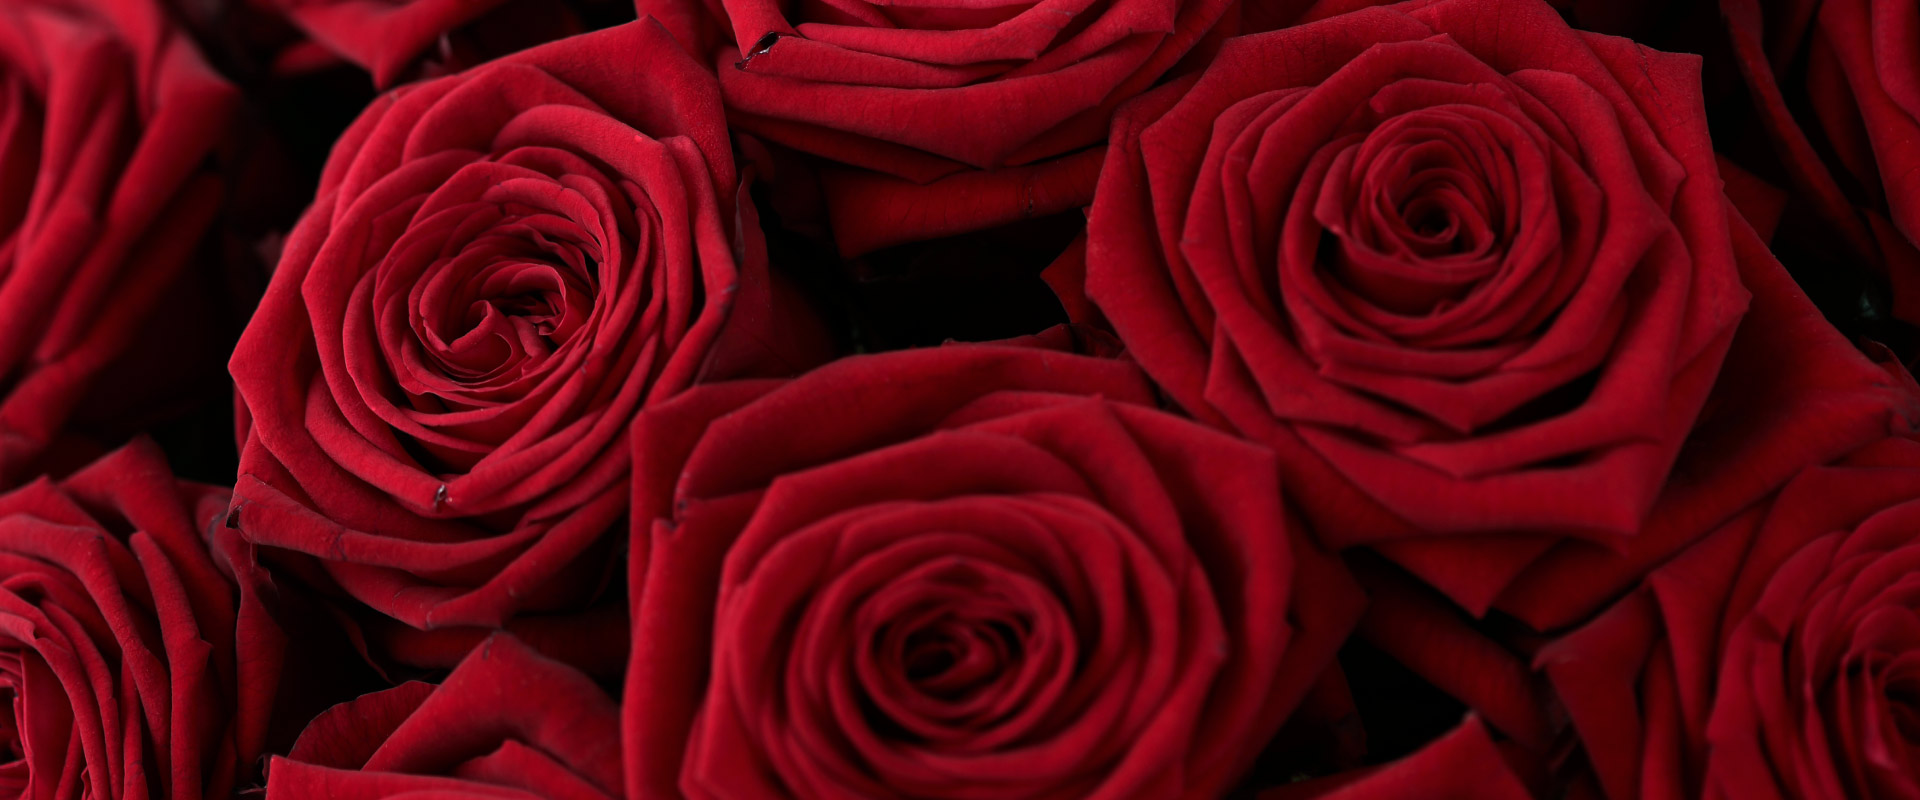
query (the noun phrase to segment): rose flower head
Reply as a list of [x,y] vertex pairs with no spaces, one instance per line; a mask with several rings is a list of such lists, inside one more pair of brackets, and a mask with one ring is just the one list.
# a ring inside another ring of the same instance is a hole
[[254,781],[278,678],[284,640],[259,602],[258,575],[238,538],[220,535],[212,552],[202,533],[219,532],[227,501],[225,489],[179,481],[153,443],[141,439],[58,482],[43,478],[0,496],[0,696],[0,794],[57,800],[144,798],[183,800],[223,797]]
[[641,406],[680,391],[699,377],[791,368],[763,344],[802,345],[808,328],[778,326],[760,232],[733,165],[714,83],[657,24],[644,20],[525,51],[453,76],[403,87],[379,98],[335,145],[314,204],[291,234],[267,294],[230,361],[242,408],[243,454],[232,522],[252,541],[294,554],[310,575],[419,630],[452,625],[495,627],[517,611],[572,608],[612,577],[603,536],[628,505],[628,425]]
[[1131,364],[1024,347],[964,345],[844,359],[794,380],[708,384],[645,412],[635,429],[637,479],[630,584],[634,632],[624,703],[629,797],[1215,797],[1233,786],[1321,674],[1359,615],[1360,591],[1338,563],[1293,529],[1273,489],[1276,465],[1266,449],[1149,407],[1151,392]]
[[1729,215],[1707,135],[1696,58],[1653,52],[1625,40],[1574,31],[1539,0],[1426,0],[1338,14],[1292,28],[1229,40],[1203,74],[1159,89],[1121,108],[1089,225],[1084,290],[1151,376],[1190,414],[1276,448],[1286,488],[1325,543],[1338,547],[1477,534],[1528,534],[1496,543],[1522,564],[1563,536],[1615,543],[1638,530],[1707,395],[1747,303],[1729,237]]

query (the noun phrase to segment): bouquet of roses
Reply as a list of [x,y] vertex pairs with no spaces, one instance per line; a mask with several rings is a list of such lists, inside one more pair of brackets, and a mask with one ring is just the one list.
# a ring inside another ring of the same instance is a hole
[[157,0],[7,0],[0,4],[0,696],[0,796],[39,800],[241,798],[1260,798],[1920,798],[1920,383],[1920,5],[1910,0]]

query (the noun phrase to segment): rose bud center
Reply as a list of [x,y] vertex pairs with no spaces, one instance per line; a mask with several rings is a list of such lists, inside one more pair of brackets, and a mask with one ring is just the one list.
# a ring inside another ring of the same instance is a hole
[[879,730],[937,748],[942,742],[972,750],[982,745],[980,733],[1006,724],[1013,715],[1042,700],[1050,681],[1067,662],[1060,660],[1064,619],[1049,590],[1031,577],[1011,573],[1003,567],[960,556],[927,564],[872,592],[856,613],[858,655],[854,675],[868,720]]
[[1336,153],[1316,214],[1331,238],[1328,269],[1334,280],[1368,303],[1395,315],[1426,317],[1442,314],[1482,287],[1504,267],[1509,244],[1518,231],[1518,217],[1508,208],[1516,183],[1511,148],[1489,129],[1504,122],[1477,118],[1465,110],[1443,107],[1411,112],[1388,120],[1363,136],[1352,136],[1328,149]]

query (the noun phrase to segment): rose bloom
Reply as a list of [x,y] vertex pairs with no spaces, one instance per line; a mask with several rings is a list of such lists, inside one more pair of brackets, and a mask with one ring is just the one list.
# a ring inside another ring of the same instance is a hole
[[1911,144],[1920,134],[1920,64],[1912,56],[1920,35],[1920,6],[1905,0],[1718,0],[1739,73],[1747,82],[1758,116],[1797,194],[1817,215],[1830,252],[1873,266],[1891,282],[1893,315],[1920,324],[1920,319],[1920,200],[1920,153]]
[[1202,75],[1158,89],[1120,109],[1088,229],[1084,291],[1156,382],[1193,416],[1270,445],[1280,454],[1284,485],[1327,545],[1377,544],[1417,572],[1433,573],[1408,553],[1453,536],[1509,534],[1475,546],[1510,571],[1566,536],[1619,546],[1639,529],[1712,385],[1747,302],[1729,236],[1730,220],[1707,134],[1694,57],[1655,53],[1624,40],[1573,31],[1539,0],[1438,0],[1343,12],[1323,4],[1301,26],[1229,40]]
[[185,34],[169,24],[158,4],[96,0],[33,0],[0,6],[0,484],[28,477],[90,390],[110,391],[123,399],[108,404],[129,416],[141,413],[153,387],[112,370],[174,285],[192,268],[191,255],[217,212],[221,188],[203,162],[225,131],[236,94],[203,60]]
[[1833,466],[1809,468],[1772,498],[1741,513],[1655,573],[1601,616],[1540,652],[1538,660],[1558,689],[1597,783],[1608,798],[1658,797],[1761,798],[1905,798],[1920,790],[1920,728],[1915,728],[1915,681],[1920,679],[1920,636],[1915,636],[1920,556],[1920,442],[1889,438]]
[[139,440],[57,483],[43,478],[0,496],[0,687],[7,698],[0,715],[0,793],[25,798],[165,798],[183,800],[228,796],[255,774],[276,686],[284,641],[257,599],[263,583],[238,539],[217,536],[220,546],[211,554],[201,536],[225,515],[226,489],[177,481],[153,443]]
[[709,384],[647,411],[635,428],[638,473],[630,585],[635,635],[624,697],[629,797],[1214,797],[1232,787],[1331,660],[1358,614],[1361,596],[1340,565],[1293,531],[1274,491],[1275,463],[1266,450],[1150,408],[1151,391],[1130,364],[1027,347],[966,345],[848,358],[794,380]]
[[627,509],[628,425],[641,406],[681,391],[697,378],[794,368],[763,343],[804,348],[808,329],[777,312],[758,228],[732,163],[714,81],[656,25],[642,21],[526,51],[455,76],[404,87],[378,99],[340,139],[323,175],[318,198],[291,234],[268,291],[230,360],[241,409],[242,461],[231,522],[250,540],[285,553],[304,576],[339,589],[412,628],[495,627],[517,612],[576,608],[611,579],[609,530]]
[[275,756],[268,767],[267,800],[371,800],[385,798],[607,799],[620,797],[621,763],[618,708],[592,680],[562,664],[542,657],[513,637],[501,633],[480,644],[438,685],[414,681],[337,705],[311,721],[286,756]]
[[1236,26],[1238,13],[1234,0],[1050,0],[984,5],[969,3],[789,3],[772,0],[637,0],[640,13],[655,15],[707,54],[720,78],[731,122],[740,131],[858,169],[829,168],[820,176],[837,245],[848,256],[894,244],[955,234],[1079,208],[1090,199],[1101,155],[1082,150],[1103,140],[1115,107],[1154,84],[1192,51]]

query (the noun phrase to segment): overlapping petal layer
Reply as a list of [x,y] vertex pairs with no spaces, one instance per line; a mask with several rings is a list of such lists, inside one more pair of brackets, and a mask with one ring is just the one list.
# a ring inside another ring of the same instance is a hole
[[627,678],[627,741],[632,795],[681,792],[688,796],[1207,797],[1229,787],[1321,673],[1356,616],[1361,598],[1342,568],[1289,529],[1272,488],[1275,466],[1266,451],[1140,405],[1147,389],[1130,365],[1031,348],[958,346],[845,360],[788,383],[734,383],[704,387],[644,413],[634,441],[639,452],[684,455],[655,461],[637,485],[632,591],[636,646]]

